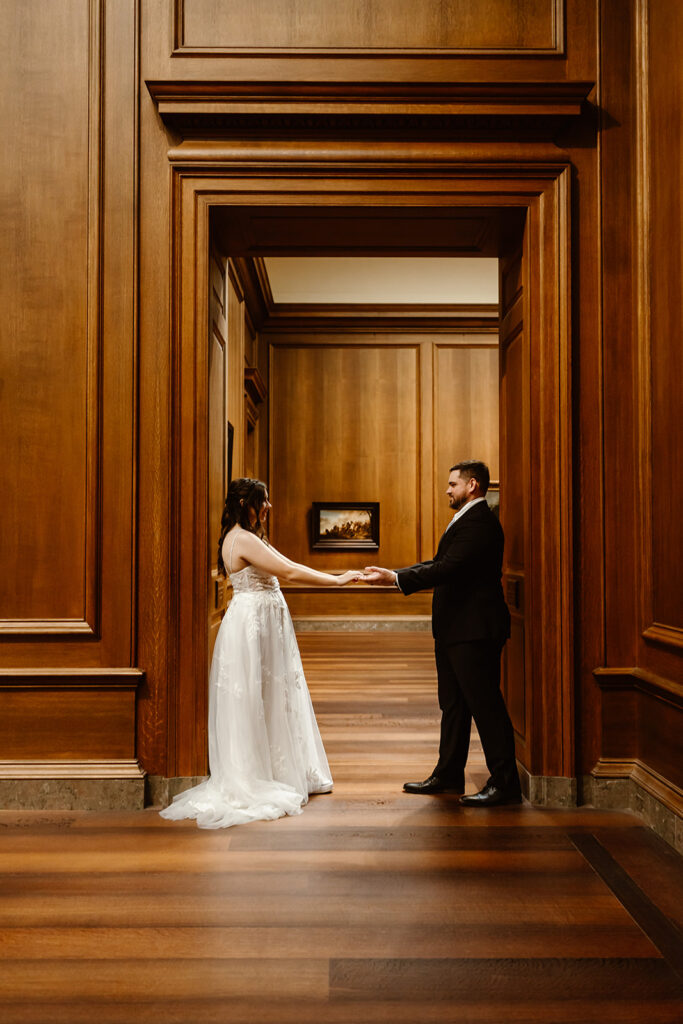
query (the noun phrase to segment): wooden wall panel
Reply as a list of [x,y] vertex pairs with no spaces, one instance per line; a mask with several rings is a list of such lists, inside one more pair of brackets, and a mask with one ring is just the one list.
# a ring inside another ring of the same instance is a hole
[[532,702],[527,693],[529,674],[527,670],[527,635],[525,619],[526,577],[528,567],[527,532],[527,496],[528,430],[527,341],[524,330],[523,269],[522,250],[507,255],[500,263],[501,320],[500,371],[501,518],[505,532],[505,547],[503,571],[503,586],[511,617],[511,635],[502,657],[502,683],[507,705],[519,745],[518,754],[522,763],[529,767],[529,753],[526,748],[529,739]]
[[209,633],[208,651],[211,658],[217,633],[225,608],[225,581],[223,576],[219,576],[217,568],[217,540],[220,535],[221,521],[228,482],[228,355],[226,294],[227,272],[227,260],[212,249],[210,261],[210,303],[208,409],[209,509],[209,546],[210,566],[208,583]]
[[[604,233],[602,263],[603,284],[604,518],[605,667],[596,668],[598,699],[587,691],[581,717],[602,722],[598,758],[592,770],[599,778],[632,777],[666,806],[680,813],[682,704],[680,687],[683,647],[680,571],[683,549],[676,511],[683,497],[683,481],[678,454],[682,441],[680,412],[681,346],[681,184],[671,172],[671,153],[680,152],[683,94],[680,78],[669,71],[678,62],[677,43],[683,24],[681,6],[641,0],[606,0],[602,8],[602,105],[617,130],[604,132],[601,159]],[[626,476],[632,480],[633,502],[619,500]],[[584,741],[584,759],[590,746]]]
[[560,53],[562,48],[564,32],[564,4],[556,0],[525,0],[523,7],[515,0],[422,0],[325,0],[233,0],[227,4],[222,0],[175,0],[176,45],[182,49],[236,52],[273,49],[340,50],[446,50],[465,53]]
[[[418,558],[419,500],[418,456],[420,443],[418,386],[419,376],[418,347],[340,344],[273,345],[271,349],[271,454],[270,489],[273,506],[271,534],[274,544],[292,558],[324,570],[340,570],[378,559],[378,564],[409,565]],[[369,553],[311,551],[309,541],[309,512],[312,501],[380,501],[380,551]]]
[[478,457],[489,465],[491,480],[499,480],[499,357],[497,339],[494,335],[493,343],[472,338],[469,344],[446,345],[438,344],[434,346],[434,486],[433,503],[435,540],[443,532],[452,515],[445,493],[449,467],[459,460]]
[[663,638],[683,648],[683,588],[680,569],[683,564],[683,530],[671,527],[683,508],[683,384],[683,191],[679,165],[683,149],[683,78],[670,72],[680,59],[678,44],[683,36],[683,5],[648,2],[643,13],[641,46],[647,47],[646,107],[641,113],[647,118],[645,142],[648,148],[645,187],[648,271],[649,323],[641,321],[641,329],[647,331],[650,353],[651,395],[640,395],[651,409],[652,481],[652,511],[649,525],[652,541],[651,604],[652,621],[666,628]]
[[[4,313],[0,324],[3,389],[0,418],[3,453],[3,543],[0,571],[0,618],[26,621],[24,627],[41,632],[55,626],[65,632],[94,630],[97,491],[88,480],[97,469],[98,366],[97,273],[99,218],[97,185],[99,93],[98,26],[90,24],[90,16],[97,17],[97,4],[69,0],[50,13],[35,4],[14,5],[13,18],[2,34],[0,64],[4,126],[11,126],[12,144],[5,149],[3,181],[5,196],[1,242],[0,299]],[[69,96],[69,117],[62,116],[65,96]]]
[[[135,682],[129,688],[84,686],[70,688],[67,682],[58,688],[33,686],[29,688],[5,687],[2,694],[3,713],[0,717],[0,745],[4,760],[15,759],[20,761],[65,760],[133,760],[135,756]],[[25,727],[27,722],[33,723],[30,730]]]
[[[4,203],[0,282],[2,307],[0,433],[3,442],[2,529],[4,540],[0,565],[0,717],[9,736],[3,736],[4,778],[12,778],[12,761],[68,760],[77,774],[79,757],[101,761],[135,758],[135,692],[144,675],[134,667],[136,328],[137,237],[136,8],[135,0],[67,0],[61,5],[7,4],[1,46],[3,122],[12,141],[3,154]],[[40,681],[20,686],[27,673]],[[97,677],[96,685],[84,685],[89,674]],[[130,678],[122,689],[119,679],[122,671]]]

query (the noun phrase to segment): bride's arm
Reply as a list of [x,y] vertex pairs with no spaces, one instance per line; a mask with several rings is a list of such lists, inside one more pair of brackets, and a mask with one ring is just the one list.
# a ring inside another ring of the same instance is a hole
[[274,575],[287,582],[328,586],[340,586],[353,580],[363,579],[363,572],[352,570],[340,575],[335,575],[318,571],[285,558],[271,546],[264,543],[254,534],[245,531],[240,537],[236,546],[239,550],[239,556],[245,561],[262,571]]

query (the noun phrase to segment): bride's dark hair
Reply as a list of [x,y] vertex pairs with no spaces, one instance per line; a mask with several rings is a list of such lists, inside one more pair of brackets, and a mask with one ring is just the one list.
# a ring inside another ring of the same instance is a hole
[[[266,499],[267,486],[263,481],[249,478],[238,478],[230,482],[222,515],[217,564],[219,574],[225,576],[226,570],[222,555],[222,547],[226,535],[236,524],[262,538],[266,534],[259,520],[259,514]],[[250,509],[254,511],[257,518],[252,526],[249,514]]]

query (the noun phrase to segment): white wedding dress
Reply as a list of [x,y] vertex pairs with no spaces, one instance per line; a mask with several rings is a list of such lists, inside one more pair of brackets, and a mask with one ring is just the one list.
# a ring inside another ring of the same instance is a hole
[[[210,671],[209,690],[209,779],[175,797],[171,805],[160,814],[171,821],[194,817],[201,828],[218,828],[300,813],[310,794],[330,792],[333,782],[306,683],[290,614],[276,578],[250,566],[229,574],[234,594],[219,630]],[[228,562],[231,569],[234,536]]]

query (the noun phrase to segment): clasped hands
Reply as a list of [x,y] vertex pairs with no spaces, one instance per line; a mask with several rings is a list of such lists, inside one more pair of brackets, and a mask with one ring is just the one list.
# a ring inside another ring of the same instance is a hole
[[372,586],[395,586],[395,575],[393,571],[385,568],[373,566],[368,566],[361,572],[352,570],[342,575],[345,577],[344,582],[361,582],[366,583]]

